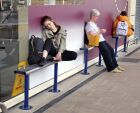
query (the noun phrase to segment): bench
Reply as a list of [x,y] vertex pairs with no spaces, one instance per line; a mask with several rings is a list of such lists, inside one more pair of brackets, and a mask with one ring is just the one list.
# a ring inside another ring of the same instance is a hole
[[[88,66],[88,51],[94,48],[95,47],[90,47],[90,48],[86,45],[83,47],[79,49],[84,51],[84,69],[82,74],[85,75],[89,75],[88,70],[87,72]],[[98,65],[97,66],[101,67],[102,66],[101,63],[102,59],[101,61],[101,54],[99,50],[99,58]]]
[[20,109],[27,110],[31,109],[33,107],[29,105],[29,77],[30,73],[37,71],[43,68],[47,67],[51,65],[54,65],[54,82],[52,92],[56,93],[60,91],[59,89],[58,91],[58,86],[57,82],[58,76],[58,63],[57,61],[53,61],[51,62],[47,62],[46,65],[45,65],[41,67],[40,68],[37,64],[28,66],[26,68],[22,68],[18,70],[18,69],[13,72],[16,74],[20,74],[24,75],[24,81],[25,79],[24,86],[24,103],[21,107],[20,105]]
[[[85,20],[84,25],[84,47],[83,47],[79,49],[84,51],[84,69],[82,74],[85,75],[89,75],[88,71],[87,73],[88,63],[88,51],[94,48],[95,47],[89,47],[87,46],[89,42],[87,36],[86,32],[85,27],[87,23]],[[101,63],[102,59],[101,61],[101,54],[99,50],[99,61],[97,66],[101,67],[102,66]]]
[[58,89],[58,81],[57,83],[58,79],[58,62],[60,61],[50,61],[49,63],[49,61],[46,63],[47,64],[41,67],[37,65],[38,64],[28,66],[25,68],[18,69],[14,71],[15,74],[19,74],[24,75],[24,81],[25,79],[24,86],[24,103],[21,107],[20,105],[20,109],[27,110],[32,109],[32,106],[29,105],[29,77],[30,73],[37,71],[43,68],[47,67],[51,65],[54,65],[54,81],[53,88],[48,92],[52,92],[56,93],[61,91],[59,90]]
[[[84,69],[82,74],[85,75],[89,75],[88,70],[87,72],[88,64],[88,51],[94,48],[94,47],[87,48],[89,47],[85,44],[85,46],[79,49],[84,51]],[[128,51],[126,51],[127,45],[127,36],[121,35],[117,36],[115,36],[111,37],[116,39],[115,44],[115,55],[117,58],[117,54],[118,42],[120,36],[123,37],[124,37],[124,47],[123,51],[126,52]],[[102,59],[101,58],[101,54],[99,50],[99,58],[98,65],[97,66],[101,67],[102,66],[101,63]],[[85,37],[85,34],[84,35]]]
[[3,103],[0,102],[0,108],[2,112],[3,113],[8,113],[8,111],[6,107]]

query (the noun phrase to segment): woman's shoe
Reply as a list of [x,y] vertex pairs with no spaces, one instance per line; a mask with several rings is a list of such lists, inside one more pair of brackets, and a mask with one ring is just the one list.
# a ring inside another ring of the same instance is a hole
[[51,56],[47,56],[46,61],[51,61],[49,62],[54,61],[54,58]]
[[40,66],[44,66],[46,63],[46,58],[42,57],[38,64]]
[[42,57],[39,62],[38,64],[39,66],[43,66],[48,62],[54,61],[53,58],[54,57],[48,56],[47,57],[47,58]]
[[117,69],[116,67],[115,69],[110,72],[117,73],[121,73],[122,71]]
[[119,66],[116,68],[121,71],[124,71],[125,69]]

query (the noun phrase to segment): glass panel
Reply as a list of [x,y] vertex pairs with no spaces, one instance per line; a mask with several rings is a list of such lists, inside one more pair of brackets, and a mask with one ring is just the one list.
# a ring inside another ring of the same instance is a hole
[[85,3],[85,0],[56,0],[56,4],[60,4],[73,5],[80,5]]
[[[21,36],[24,37],[24,41],[25,39],[25,34],[27,35],[26,38],[28,36],[28,32],[24,32],[27,30],[29,30],[25,27],[22,27],[26,25],[27,27],[27,20],[28,20],[26,16],[24,16],[24,14],[28,15],[27,11],[27,7],[24,6],[28,3],[21,0],[17,1],[18,0],[0,0],[0,101],[5,101],[11,98],[12,98],[12,91],[15,78],[14,70],[18,69],[17,68],[17,64],[19,63],[20,57],[19,53],[21,40]],[[21,16],[22,14],[22,18]],[[23,2],[20,2],[21,1]]]
[[85,2],[85,0],[31,0],[31,5],[54,5],[58,4],[67,5],[78,5],[86,3]]
[[31,5],[41,5],[48,4],[48,0],[31,0]]

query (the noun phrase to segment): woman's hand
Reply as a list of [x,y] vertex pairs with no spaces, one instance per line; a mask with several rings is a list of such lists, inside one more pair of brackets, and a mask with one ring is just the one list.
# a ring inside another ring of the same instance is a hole
[[60,60],[62,60],[61,56],[61,52],[58,52],[54,58],[54,60],[62,61]]
[[100,29],[101,34],[102,33],[105,33],[106,31],[106,29]]

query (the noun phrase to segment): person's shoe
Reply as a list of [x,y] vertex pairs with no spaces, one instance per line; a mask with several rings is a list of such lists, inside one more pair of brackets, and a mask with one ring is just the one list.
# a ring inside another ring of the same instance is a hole
[[119,66],[116,68],[121,71],[124,71],[125,69]]
[[54,61],[53,57],[51,56],[47,56],[46,61]]
[[40,66],[44,66],[46,63],[46,58],[42,57],[38,64]]
[[116,68],[110,72],[117,73],[121,73],[123,71],[121,71]]

